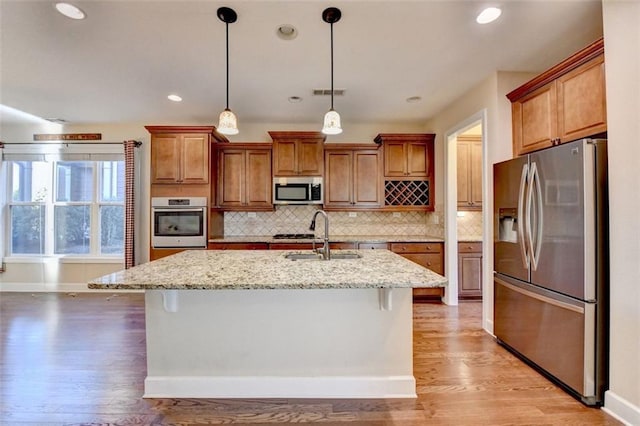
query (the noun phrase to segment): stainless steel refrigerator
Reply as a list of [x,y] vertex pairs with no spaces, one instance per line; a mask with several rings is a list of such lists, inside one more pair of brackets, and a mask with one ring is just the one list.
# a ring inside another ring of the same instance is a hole
[[606,139],[584,139],[543,150],[494,165],[494,332],[499,342],[550,378],[587,405],[601,405],[608,385],[608,216]]

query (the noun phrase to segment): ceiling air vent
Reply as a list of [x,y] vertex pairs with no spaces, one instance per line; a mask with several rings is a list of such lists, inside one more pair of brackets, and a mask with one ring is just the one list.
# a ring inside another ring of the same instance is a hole
[[58,118],[43,118],[47,121],[57,124],[64,124],[68,123],[68,121],[64,119]]
[[[316,96],[330,96],[331,94],[331,89],[313,89],[313,95]],[[344,96],[346,89],[334,89],[334,96]]]

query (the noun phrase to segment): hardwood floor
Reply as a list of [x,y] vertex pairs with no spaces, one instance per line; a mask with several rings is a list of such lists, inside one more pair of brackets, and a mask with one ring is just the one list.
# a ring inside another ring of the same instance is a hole
[[384,425],[614,425],[621,424],[599,409],[585,407],[495,343],[480,327],[481,304],[476,302],[463,303],[458,307],[434,304],[414,304],[414,372],[417,382],[418,398],[409,400],[312,400],[290,399],[240,400],[208,399],[142,399],[143,383],[146,374],[144,301],[142,294],[81,293],[76,295],[49,293],[0,293],[0,425],[53,425],[72,424],[151,425],[321,423],[325,424]]

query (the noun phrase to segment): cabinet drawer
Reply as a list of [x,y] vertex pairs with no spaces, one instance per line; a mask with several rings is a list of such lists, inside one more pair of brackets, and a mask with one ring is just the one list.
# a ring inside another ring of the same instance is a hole
[[458,252],[461,253],[481,253],[482,251],[482,243],[480,242],[459,242],[458,245]]
[[428,254],[426,253],[410,253],[402,254],[399,255],[416,263],[441,275],[444,275],[444,271],[443,258],[441,254],[435,253]]
[[268,243],[208,243],[208,250],[268,250]]
[[[269,243],[269,249],[272,250],[310,250],[314,248],[313,243],[298,243],[293,242],[289,243]],[[322,247],[322,243],[316,243],[315,248]]]
[[362,250],[373,249],[388,249],[388,244],[386,243],[372,243],[360,242],[362,243],[358,243],[358,249]]
[[[356,249],[356,245],[355,242],[330,242],[330,249],[343,250],[351,250]],[[316,246],[321,248],[323,244],[322,242],[318,242],[320,243],[316,243]]]
[[401,254],[404,253],[442,253],[442,243],[390,243],[390,247],[391,251]]

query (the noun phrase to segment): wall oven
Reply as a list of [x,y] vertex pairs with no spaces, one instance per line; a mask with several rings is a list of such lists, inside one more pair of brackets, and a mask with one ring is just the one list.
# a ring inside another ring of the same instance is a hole
[[152,197],[151,201],[152,209],[152,226],[151,243],[153,248],[207,248],[207,197]]

